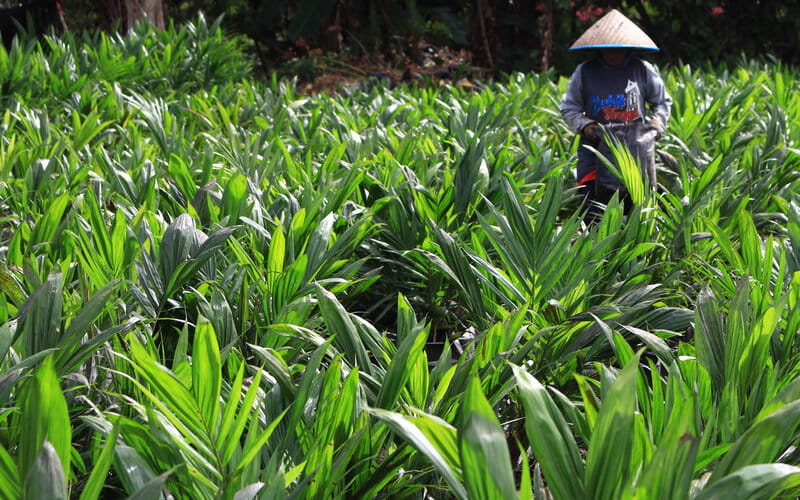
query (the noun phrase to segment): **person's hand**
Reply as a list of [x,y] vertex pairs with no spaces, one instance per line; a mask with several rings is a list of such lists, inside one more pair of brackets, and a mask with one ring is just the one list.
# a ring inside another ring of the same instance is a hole
[[592,122],[583,127],[581,131],[581,135],[587,140],[592,143],[597,143],[600,139],[600,127],[597,122]]
[[664,125],[659,117],[653,116],[646,123],[648,127],[656,131],[656,140],[660,139],[664,131]]

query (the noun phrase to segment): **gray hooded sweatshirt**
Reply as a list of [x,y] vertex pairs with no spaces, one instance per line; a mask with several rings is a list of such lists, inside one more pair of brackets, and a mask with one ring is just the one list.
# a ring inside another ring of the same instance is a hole
[[[572,75],[567,91],[561,103],[561,114],[567,124],[573,132],[578,133],[589,123],[596,122],[611,130],[617,127],[627,127],[648,122],[662,133],[670,114],[672,101],[665,89],[663,81],[651,64],[635,57],[629,57],[619,66],[608,65],[598,57],[580,64]],[[582,137],[578,155],[577,175],[579,184],[595,168],[598,181],[610,186],[618,184],[618,180],[599,162],[594,154],[582,145],[589,143]]]

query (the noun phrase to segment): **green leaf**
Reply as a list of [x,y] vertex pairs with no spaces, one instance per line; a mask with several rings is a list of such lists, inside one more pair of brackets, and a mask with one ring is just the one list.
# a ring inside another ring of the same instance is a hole
[[367,372],[370,365],[368,353],[360,336],[359,331],[347,311],[332,293],[317,284],[316,285],[318,305],[327,326],[329,334],[333,336],[333,343],[339,351],[346,355],[349,362],[356,366],[363,367]]
[[117,444],[115,448],[115,459],[114,466],[126,491],[131,492],[137,491],[143,487],[156,476],[153,473],[143,457],[133,448],[129,446],[121,444]]
[[714,483],[706,487],[696,496],[694,500],[765,500],[772,499],[784,492],[797,488],[800,484],[800,468],[790,465],[773,463],[751,465],[744,467],[724,476]]
[[218,431],[216,437],[215,441],[217,449],[222,449],[224,444],[229,441],[229,433],[233,426],[242,393],[243,380],[245,368],[245,363],[240,363],[236,374],[234,378],[227,396],[224,401],[224,407]]
[[485,296],[474,269],[470,264],[467,254],[466,246],[461,244],[449,233],[435,226],[436,240],[441,249],[443,259],[431,253],[422,252],[430,261],[455,282],[463,295],[464,300],[474,318],[483,323],[487,315],[486,311]]
[[764,262],[764,258],[762,254],[762,241],[759,235],[751,214],[743,209],[738,212],[738,233],[740,240],[741,253],[745,264],[748,268],[746,273],[752,276],[759,276]]
[[112,280],[106,284],[103,288],[94,293],[90,299],[83,306],[77,316],[74,317],[65,331],[63,339],[65,344],[77,343],[89,330],[92,324],[103,311],[108,301],[116,290],[121,284],[121,280]]
[[286,363],[277,350],[258,346],[249,343],[248,346],[264,364],[264,369],[271,376],[275,378],[281,389],[288,395],[293,395],[297,392],[297,388],[293,381],[289,368]]
[[194,219],[186,213],[182,213],[173,220],[164,232],[159,250],[159,260],[161,277],[164,282],[169,282],[180,265],[184,263],[189,257],[193,250],[199,246],[197,231]]
[[72,114],[73,128],[72,133],[74,141],[72,147],[77,151],[82,149],[106,129],[113,121],[100,122],[98,109],[94,108],[89,114],[84,116],[75,109]]
[[292,405],[293,409],[288,424],[289,428],[303,428],[307,425],[304,421],[304,412],[306,407],[310,405],[316,406],[314,393],[318,389],[322,363],[325,356],[332,351],[330,345],[331,339],[317,346],[314,350],[306,363],[306,368],[303,374]]
[[91,335],[91,326],[106,309],[107,304],[122,282],[117,279],[109,282],[101,289],[94,293],[72,320],[64,333],[61,341],[62,349],[55,361],[56,368],[62,373],[68,373],[87,358],[99,344],[106,341],[113,334],[120,333],[132,327],[134,323],[130,322],[120,326],[120,328],[108,330],[106,335]]
[[[18,307],[22,305],[26,299],[24,289],[19,280],[17,274],[5,268],[0,268],[0,292],[5,294],[10,303]],[[6,260],[6,264],[9,264],[8,260]]]
[[143,251],[141,254],[141,259],[136,262],[136,268],[139,287],[132,290],[135,297],[148,314],[152,317],[156,316],[164,298],[164,283],[157,269],[149,252]]
[[469,141],[466,152],[462,155],[455,168],[455,173],[453,181],[453,189],[455,190],[454,203],[454,212],[458,214],[459,222],[462,222],[467,213],[470,202],[474,199],[473,194],[474,190],[480,188],[477,181],[482,176],[488,179],[488,171],[484,157],[484,148],[481,141],[477,137]]
[[[223,418],[223,425],[222,429],[230,428],[230,432],[219,435],[218,439],[222,439],[224,444],[221,448],[222,456],[222,464],[227,465],[233,456],[248,422],[251,411],[254,407],[263,371],[259,369],[253,378],[246,392],[239,412],[236,416],[231,424],[225,425],[226,420]],[[237,408],[234,402],[229,400],[228,404],[233,406],[231,410],[232,412]],[[229,410],[226,407],[226,414]]]
[[202,436],[206,431],[200,416],[200,410],[194,397],[174,374],[166,368],[154,361],[146,350],[134,336],[130,335],[128,337],[134,368],[150,386],[154,393],[153,397],[158,398],[158,403],[162,403],[179,418],[181,423],[193,432]]
[[219,411],[220,396],[222,381],[222,372],[219,348],[214,328],[206,318],[200,317],[196,325],[192,357],[192,388],[204,420],[208,435],[212,435],[218,424],[217,419]]
[[774,398],[764,405],[754,421],[759,421],[783,407],[800,399],[800,377],[796,377],[783,388],[780,391]]
[[465,392],[460,425],[458,431],[461,461],[465,485],[471,499],[512,499],[517,497],[514,475],[505,434],[491,406],[481,390],[480,382],[477,377],[473,377],[468,384]]
[[138,490],[128,497],[128,500],[159,500],[162,496],[162,492],[169,477],[173,474],[174,470],[170,470],[154,478],[147,483]]
[[[329,213],[322,219],[314,230],[308,241],[305,252],[308,256],[308,261],[305,279],[310,281],[319,268],[321,264],[325,259],[325,254],[329,247],[334,224],[337,214]],[[305,219],[300,218],[301,221]],[[310,221],[315,219],[308,219]]]
[[10,499],[20,498],[22,486],[20,482],[19,471],[13,460],[4,447],[0,444],[0,497]]
[[545,388],[534,377],[517,366],[512,366],[525,412],[525,428],[533,450],[535,460],[539,463],[543,474],[555,498],[585,498],[589,491],[584,489],[584,469],[577,445],[570,431],[569,426]]
[[[458,452],[456,430],[448,424],[429,415],[423,415],[416,417],[409,417],[393,412],[375,408],[368,408],[367,411],[385,423],[397,434],[410,444],[431,461],[434,466],[445,479],[457,498],[465,500],[469,498],[469,494],[460,480],[461,470],[456,468]],[[426,427],[426,433],[422,430],[421,426]]]
[[[231,305],[223,291],[216,287],[212,289],[210,300],[206,300],[199,291],[195,293],[198,300],[198,305],[200,313],[210,321],[217,337],[218,343],[221,347],[220,354],[223,362],[225,361],[226,353],[239,336]],[[241,292],[246,293],[245,288]]]
[[800,423],[800,401],[796,401],[783,407],[752,425],[736,442],[724,456],[707,483],[710,485],[746,466],[773,462],[793,441]]
[[65,223],[65,213],[71,203],[73,196],[71,192],[65,192],[50,202],[46,213],[36,222],[31,236],[29,252],[36,255],[36,246],[45,243],[51,243],[55,238],[59,228]]
[[274,294],[275,284],[282,275],[284,271],[286,252],[286,238],[282,228],[279,224],[272,232],[267,259],[266,280],[270,291]]
[[518,440],[517,444],[520,454],[520,458],[521,466],[519,488],[519,500],[534,500],[533,485],[531,474],[528,454],[526,450]]
[[636,409],[636,387],[640,354],[636,354],[624,367],[603,399],[590,442],[586,462],[586,488],[592,498],[600,499],[611,498],[618,498],[631,479],[631,459],[635,437],[634,422],[634,413]]
[[[402,391],[412,374],[412,369],[423,354],[423,350],[428,337],[428,330],[417,325],[409,325],[409,331],[403,334],[401,342],[393,356],[382,382],[376,400],[375,407],[391,410],[400,397]],[[398,323],[404,317],[403,312],[412,310],[410,306],[402,295],[398,295]],[[402,324],[398,328],[402,330]]]
[[272,281],[270,281],[272,287],[270,298],[270,304],[272,308],[273,318],[279,318],[285,306],[289,305],[305,282],[303,280],[307,272],[308,254],[302,254],[293,262],[287,266],[285,270]]
[[100,346],[115,336],[121,336],[127,333],[137,325],[139,320],[134,317],[119,325],[116,325],[106,330],[102,331],[82,342],[75,342],[71,344],[65,344],[65,347],[58,352],[57,358],[55,363],[59,373],[64,374],[70,373],[76,370],[93,354],[100,348]]
[[0,362],[4,361],[9,352],[9,349],[13,344],[17,332],[18,320],[13,319],[1,325],[0,326]]
[[712,292],[708,288],[701,290],[698,296],[695,317],[697,358],[707,370],[713,383],[715,394],[720,394],[725,384],[725,369],[726,357],[724,325],[719,305]]
[[[256,439],[250,444],[243,449],[242,454],[236,469],[238,471],[248,467],[255,458],[257,454],[261,452],[262,448],[264,447],[278,425],[289,410],[287,407],[282,413],[267,426],[264,430],[259,432]],[[254,414],[253,418],[257,423],[257,414]]]
[[664,433],[664,439],[659,445],[650,461],[646,466],[635,486],[635,498],[654,498],[666,500],[683,500],[689,494],[699,442],[699,436],[696,424],[696,400],[693,395],[675,403]]
[[57,452],[51,443],[45,440],[27,476],[23,490],[22,500],[39,500],[43,499],[54,500],[66,500],[68,496],[67,482],[64,469]]
[[196,235],[197,241],[203,241],[198,247],[193,247],[191,254],[192,257],[178,263],[165,288],[164,295],[168,299],[192,279],[196,279],[197,274],[206,263],[218,252],[222,249],[228,239],[239,226],[230,226],[218,230],[210,235],[204,241],[205,235],[197,230]]
[[[54,368],[52,356],[48,356],[37,370],[34,376],[25,382],[20,399],[21,413],[27,417],[22,419],[19,446],[20,477],[28,477],[42,450],[42,446],[45,440],[58,456],[59,466],[65,471],[69,471],[70,467],[72,431],[67,404]],[[42,459],[46,461],[40,465],[49,467],[50,459],[46,452]]]
[[60,323],[62,319],[63,305],[63,283],[61,271],[55,270],[48,276],[46,281],[33,292],[20,310],[20,315],[22,323],[22,332],[28,357],[48,349],[61,347]]
[[229,179],[222,196],[222,216],[228,215],[230,224],[236,224],[242,212],[246,207],[245,205],[248,192],[248,181],[246,177],[240,173],[237,173]]
[[95,500],[99,497],[108,478],[108,472],[114,458],[115,450],[120,429],[119,419],[118,418],[107,438],[99,457],[93,465],[91,472],[82,492],[81,491],[80,500]]

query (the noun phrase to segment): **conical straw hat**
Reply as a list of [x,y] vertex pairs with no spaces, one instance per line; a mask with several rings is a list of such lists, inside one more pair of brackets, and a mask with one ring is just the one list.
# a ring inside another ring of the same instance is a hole
[[659,49],[650,37],[630,20],[616,9],[612,9],[589,28],[576,40],[569,50],[580,50],[610,48],[627,48],[635,50],[657,51]]

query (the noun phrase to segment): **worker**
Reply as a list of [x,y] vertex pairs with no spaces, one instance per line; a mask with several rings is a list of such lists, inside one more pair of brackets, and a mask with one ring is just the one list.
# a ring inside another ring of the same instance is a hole
[[651,38],[634,23],[617,10],[613,8],[595,23],[575,41],[569,50],[589,53],[590,59],[579,64],[572,75],[560,107],[562,117],[573,132],[581,135],[576,170],[576,179],[587,223],[595,222],[601,213],[601,206],[605,206],[618,191],[629,209],[630,201],[623,182],[608,169],[589,146],[611,158],[608,135],[612,134],[628,147],[639,163],[645,180],[652,188],[656,187],[654,155],[655,142],[665,130],[670,113],[672,101],[665,89],[664,82],[652,64],[639,58],[638,54],[660,50]]

